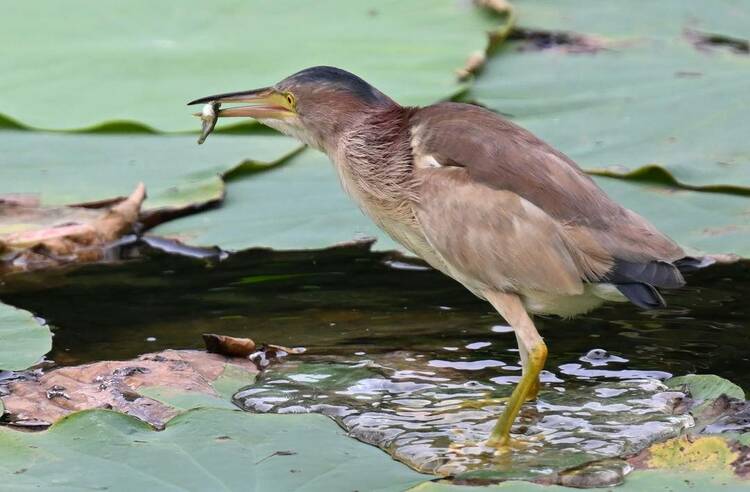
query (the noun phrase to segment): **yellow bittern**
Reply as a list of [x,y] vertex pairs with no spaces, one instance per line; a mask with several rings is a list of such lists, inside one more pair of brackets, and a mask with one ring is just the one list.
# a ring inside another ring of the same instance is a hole
[[[572,160],[520,127],[490,111],[473,105],[447,102],[421,107],[403,107],[362,79],[339,68],[321,66],[302,70],[271,87],[204,97],[188,104],[211,103],[217,117],[251,117],[329,155],[345,191],[380,228],[435,268],[458,281],[477,296],[490,302],[515,331],[524,371],[487,443],[504,449],[510,442],[510,429],[524,401],[536,398],[540,376],[548,351],[529,314],[544,313],[568,317],[591,310],[606,300],[629,301],[645,309],[665,305],[657,288],[676,288],[685,283],[678,267],[692,267],[699,260],[687,257],[681,248],[642,217],[612,201]],[[219,109],[221,103],[246,103],[238,107]]]

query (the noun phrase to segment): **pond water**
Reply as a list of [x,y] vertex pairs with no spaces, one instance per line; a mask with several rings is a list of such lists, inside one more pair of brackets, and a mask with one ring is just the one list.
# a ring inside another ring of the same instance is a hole
[[[470,367],[473,361],[499,377],[507,372],[492,367],[492,361],[500,361],[506,369],[518,363],[514,336],[491,307],[442,274],[385,253],[372,253],[357,247],[314,252],[245,251],[220,262],[180,257],[147,250],[129,253],[137,258],[117,264],[86,266],[69,271],[9,277],[0,286],[0,300],[33,312],[50,323],[56,337],[49,358],[62,365],[109,359],[125,359],[167,348],[202,348],[201,332],[251,337],[258,342],[307,347],[308,354],[353,356],[402,351],[415,352],[430,360]],[[750,262],[715,267],[688,275],[688,287],[664,293],[669,306],[664,310],[642,311],[628,304],[610,304],[577,319],[537,318],[536,323],[550,350],[547,369],[559,376],[626,378],[652,373],[714,373],[750,390]],[[603,349],[612,357],[604,368],[579,360],[593,349]]]
[[492,308],[443,275],[395,255],[370,252],[359,246],[315,252],[245,251],[221,261],[178,257],[139,247],[129,249],[122,263],[8,277],[0,288],[0,298],[46,319],[54,331],[54,347],[48,357],[60,366],[109,359],[125,359],[168,348],[203,348],[201,334],[207,332],[252,338],[257,342],[306,347],[305,355],[289,357],[263,373],[255,385],[237,394],[234,402],[249,411],[290,413],[314,411],[328,414],[355,437],[378,446],[417,469],[430,473],[473,476],[492,468],[493,478],[531,478],[594,460],[636,452],[655,440],[674,435],[690,423],[690,416],[673,413],[673,395],[659,381],[674,375],[711,372],[750,389],[750,338],[747,333],[750,316],[750,264],[715,267],[688,275],[689,287],[665,293],[669,308],[648,313],[626,304],[611,304],[572,321],[541,317],[536,321],[550,352],[539,402],[526,407],[514,431],[524,434],[524,452],[497,458],[481,446],[503,406],[497,399],[508,395],[521,373],[514,335]]

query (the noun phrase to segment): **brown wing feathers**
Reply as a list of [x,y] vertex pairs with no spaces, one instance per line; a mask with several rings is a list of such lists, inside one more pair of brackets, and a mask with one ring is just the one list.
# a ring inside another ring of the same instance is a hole
[[681,248],[640,216],[614,202],[574,162],[527,131],[493,113],[479,107],[453,103],[443,103],[419,110],[413,117],[415,152],[433,156],[444,167],[464,167],[472,181],[492,189],[513,192],[537,206],[568,231],[566,242],[579,268],[581,280],[612,283],[636,305],[646,308],[662,307],[665,303],[655,288],[675,288],[685,284],[678,268],[672,264],[685,256]]

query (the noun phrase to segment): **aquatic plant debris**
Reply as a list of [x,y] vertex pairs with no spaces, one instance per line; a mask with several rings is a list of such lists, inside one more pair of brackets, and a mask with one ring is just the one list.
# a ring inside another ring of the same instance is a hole
[[71,412],[99,408],[105,408],[128,414],[157,427],[163,426],[165,422],[185,410],[196,407],[236,408],[228,401],[231,394],[253,381],[257,372],[255,365],[247,359],[225,357],[200,351],[184,350],[166,350],[158,353],[146,354],[130,361],[105,361],[77,366],[57,368],[45,373],[10,382],[7,386],[7,393],[2,399],[5,409],[4,421],[14,427],[43,428],[53,424]]
[[204,333],[202,336],[206,349],[210,353],[215,353],[231,357],[247,357],[255,351],[256,344],[251,338],[241,338],[214,334]]
[[77,207],[41,207],[37,205],[29,206],[22,203],[6,201],[0,203],[0,273],[36,270],[43,268],[58,267],[66,264],[98,261],[104,259],[114,242],[136,230],[141,207],[146,197],[145,187],[141,182],[128,198],[101,209],[93,209]]

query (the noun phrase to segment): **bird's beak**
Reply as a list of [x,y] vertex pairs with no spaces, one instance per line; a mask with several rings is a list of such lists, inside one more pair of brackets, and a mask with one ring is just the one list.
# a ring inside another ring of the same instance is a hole
[[258,119],[282,119],[294,114],[294,100],[290,95],[279,92],[272,88],[262,88],[248,91],[219,94],[205,97],[189,102],[188,105],[212,103],[246,103],[246,105],[219,109],[217,117],[250,117]]

